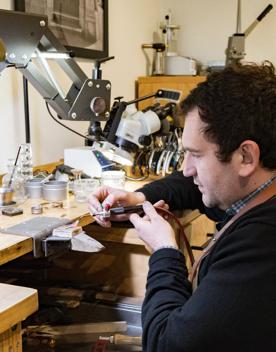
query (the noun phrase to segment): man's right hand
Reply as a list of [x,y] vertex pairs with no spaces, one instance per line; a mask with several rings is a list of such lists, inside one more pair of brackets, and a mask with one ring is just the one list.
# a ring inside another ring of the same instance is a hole
[[[141,192],[130,192],[120,189],[113,188],[108,186],[102,186],[90,194],[88,204],[89,202],[89,209],[92,215],[94,213],[103,211],[104,209],[108,210],[112,207],[133,205],[142,204],[145,200],[145,195]],[[95,217],[96,221],[102,226],[107,227],[111,227],[111,221],[125,221],[129,219],[129,214],[124,214],[122,215],[117,215],[107,219],[99,216]]]

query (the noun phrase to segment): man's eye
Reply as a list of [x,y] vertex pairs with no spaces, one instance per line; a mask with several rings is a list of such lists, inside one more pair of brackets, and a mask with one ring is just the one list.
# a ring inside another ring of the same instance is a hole
[[184,156],[188,156],[189,155],[194,158],[198,158],[201,157],[201,154],[189,151],[190,150],[186,150],[185,152],[184,150]]

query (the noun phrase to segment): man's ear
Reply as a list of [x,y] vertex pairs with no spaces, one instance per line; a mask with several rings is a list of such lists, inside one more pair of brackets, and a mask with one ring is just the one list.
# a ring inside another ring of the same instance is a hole
[[260,160],[260,149],[257,143],[251,140],[244,140],[246,141],[242,142],[239,148],[240,160],[240,170],[239,172],[240,176],[245,177],[249,176],[258,168]]

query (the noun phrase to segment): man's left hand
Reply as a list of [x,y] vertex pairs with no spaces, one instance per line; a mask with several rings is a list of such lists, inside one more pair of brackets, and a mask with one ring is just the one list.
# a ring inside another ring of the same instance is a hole
[[153,252],[161,248],[166,247],[172,247],[179,248],[176,242],[174,230],[171,226],[163,217],[159,215],[154,207],[150,202],[147,201],[143,203],[143,207],[145,215],[144,217],[141,217],[137,214],[131,214],[129,219],[132,223],[137,231],[140,237]]

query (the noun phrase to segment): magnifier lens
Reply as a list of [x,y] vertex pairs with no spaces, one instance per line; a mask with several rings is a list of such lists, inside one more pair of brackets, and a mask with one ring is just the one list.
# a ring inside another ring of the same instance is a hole
[[106,103],[104,99],[105,98],[99,97],[94,97],[91,102],[90,107],[93,112],[97,115],[103,114],[106,110]]

